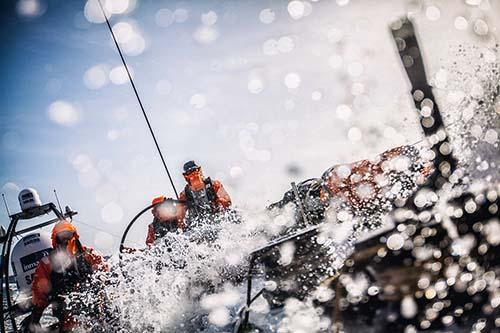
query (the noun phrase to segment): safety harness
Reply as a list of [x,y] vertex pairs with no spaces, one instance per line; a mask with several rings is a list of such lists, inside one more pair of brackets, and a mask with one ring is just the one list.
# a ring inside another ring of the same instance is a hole
[[176,231],[178,227],[177,224],[177,218],[176,218],[161,222],[156,219],[152,222],[153,229],[155,237],[155,239],[163,238],[167,233]]
[[193,190],[186,184],[184,191],[186,199],[186,203],[188,211],[189,217],[195,217],[212,213],[216,212],[216,193],[214,189],[212,180],[209,177],[203,180],[205,187],[199,190]]

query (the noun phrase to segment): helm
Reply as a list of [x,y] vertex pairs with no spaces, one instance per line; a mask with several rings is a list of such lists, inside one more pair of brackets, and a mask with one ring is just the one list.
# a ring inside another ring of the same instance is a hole
[[191,161],[186,162],[183,167],[184,172],[184,175],[191,173],[193,171],[201,169],[202,168],[198,165],[197,165],[195,161],[191,160]]
[[165,201],[166,199],[166,197],[162,195],[161,196],[155,197],[152,201],[152,205],[155,205]]
[[58,235],[68,234],[72,235],[68,243],[67,247],[70,252],[74,254],[77,252],[77,248],[75,242],[80,237],[76,228],[73,224],[66,220],[62,220],[54,226],[51,236],[52,244],[53,248],[56,248],[58,243]]

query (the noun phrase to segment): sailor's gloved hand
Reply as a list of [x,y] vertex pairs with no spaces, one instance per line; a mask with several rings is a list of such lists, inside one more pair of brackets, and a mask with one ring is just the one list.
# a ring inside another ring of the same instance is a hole
[[43,314],[44,308],[40,307],[34,307],[34,308],[31,315],[31,320],[28,326],[28,332],[42,332],[42,329],[40,324],[40,320]]
[[26,331],[24,331],[22,332],[29,333],[38,333],[45,332],[45,331],[41,326],[39,323],[33,324],[35,323],[30,323]]

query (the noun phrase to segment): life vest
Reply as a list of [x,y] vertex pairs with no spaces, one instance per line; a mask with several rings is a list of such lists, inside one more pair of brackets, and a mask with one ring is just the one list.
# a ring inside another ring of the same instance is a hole
[[[92,271],[91,264],[85,260],[85,252],[81,252],[75,256],[70,266],[62,272],[59,272],[53,269],[50,274],[51,290],[48,296],[53,308],[53,315],[62,323],[64,328],[68,324],[70,328],[75,323],[71,316],[67,314],[73,312],[78,309],[69,310],[64,297],[70,293],[79,291],[83,288],[88,288]],[[54,267],[54,262],[56,251],[52,251],[49,257],[52,267]]]
[[199,190],[192,190],[189,185],[186,185],[184,191],[188,213],[191,217],[198,216],[215,212],[217,207],[216,204],[216,193],[214,189],[213,184],[210,178],[206,178],[204,181],[204,187]]
[[[85,251],[76,255],[71,264],[68,268],[61,272],[59,272],[53,269],[50,276],[50,279],[52,287],[49,297],[54,300],[58,300],[60,297],[76,291],[86,282],[90,279],[92,272],[92,267],[90,263],[85,260]],[[52,251],[49,257],[52,267],[54,267],[54,256],[57,251]]]
[[167,233],[171,232],[175,232],[178,228],[177,223],[177,219],[173,219],[161,222],[156,219],[152,222],[152,223],[155,239],[163,238]]

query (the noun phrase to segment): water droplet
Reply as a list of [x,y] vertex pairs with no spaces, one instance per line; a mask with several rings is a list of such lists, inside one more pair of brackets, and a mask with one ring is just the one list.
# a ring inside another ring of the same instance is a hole
[[493,145],[494,144],[498,141],[498,134],[496,130],[494,129],[488,129],[485,134],[484,139],[487,142]]
[[242,168],[238,166],[233,166],[235,167],[231,167],[230,172],[230,176],[233,178],[240,178],[243,174],[243,170]]
[[489,30],[488,24],[483,20],[481,19],[477,19],[474,23],[474,31],[477,35],[482,36],[484,36],[488,34]]
[[119,43],[125,43],[130,40],[134,33],[134,29],[131,24],[130,24],[126,22],[120,22],[115,24],[112,28],[116,38]]
[[107,132],[107,137],[110,141],[114,141],[118,139],[120,135],[119,131],[115,130],[116,129],[112,129]]
[[267,24],[271,24],[275,19],[275,12],[271,9],[267,8],[262,10],[259,15],[259,19],[262,23]]
[[351,0],[336,0],[337,5],[342,6],[340,7],[348,5],[350,1]]
[[356,96],[360,95],[364,93],[364,85],[362,83],[356,82],[351,86],[351,91],[352,95]]
[[454,21],[454,25],[457,30],[466,30],[468,26],[468,22],[466,18],[462,16],[457,16]]
[[278,46],[278,41],[277,41],[274,39],[269,39],[263,43],[262,48],[263,53],[269,56],[271,56],[275,55],[279,53]]
[[313,91],[311,95],[312,100],[317,101],[321,100],[323,95],[322,95],[321,91]]
[[357,77],[363,74],[364,70],[364,66],[360,63],[358,62],[354,62],[349,64],[347,70],[350,76],[353,77]]
[[398,250],[402,248],[404,244],[404,239],[401,234],[399,234],[398,233],[390,236],[387,240],[387,247],[392,250]]
[[409,319],[415,317],[418,311],[418,307],[413,297],[409,295],[404,297],[401,303],[401,313],[404,318]]
[[219,33],[217,29],[213,27],[204,25],[200,27],[194,32],[193,36],[195,40],[202,44],[208,44],[213,42],[216,41],[219,36]]
[[339,55],[332,55],[329,59],[328,61],[331,68],[336,69],[337,69],[341,68],[343,64],[343,60],[341,56]]
[[299,87],[301,83],[301,78],[299,74],[295,73],[292,72],[287,74],[284,79],[284,84],[290,89],[295,89]]
[[263,91],[263,84],[261,80],[259,79],[251,79],[248,83],[247,87],[250,92],[256,94],[257,94]]
[[428,6],[426,9],[426,16],[429,20],[434,21],[436,21],[440,19],[441,13],[439,8],[435,6]]
[[222,327],[228,324],[230,320],[230,318],[229,311],[224,307],[220,307],[222,308],[217,308],[209,313],[208,318],[209,322],[217,326]]
[[[84,15],[85,17],[89,22],[99,24],[105,22],[105,18],[103,14],[99,5],[98,0],[88,0],[85,5],[84,10]],[[109,19],[112,14],[105,8],[106,15],[107,15]]]
[[295,103],[292,99],[288,99],[284,102],[284,106],[287,111],[291,111],[292,110],[295,108]]
[[177,23],[182,23],[186,21],[189,17],[189,12],[187,9],[183,8],[177,8],[174,12],[174,18]]
[[277,46],[278,50],[282,53],[287,53],[291,52],[294,48],[294,42],[292,38],[287,36],[283,37],[281,37],[278,41]]
[[18,15],[22,16],[26,18],[33,18],[38,17],[44,14],[47,8],[45,2],[41,2],[40,0],[19,0],[16,5],[16,10],[18,14]]
[[126,70],[124,66],[120,65],[120,66],[115,67],[110,71],[109,75],[109,79],[115,84],[120,85],[128,82],[129,81],[128,76]]
[[49,106],[48,111],[48,115],[51,120],[57,124],[63,126],[73,126],[77,124],[80,120],[81,116],[80,115],[80,111],[72,104],[66,101],[59,100],[54,102]]
[[346,120],[349,119],[352,113],[352,111],[350,107],[344,104],[340,104],[336,109],[336,114],[338,118],[342,120]]
[[175,21],[174,13],[170,10],[166,8],[161,8],[163,9],[158,10],[155,15],[155,23],[160,27],[164,28],[168,27],[174,23]]
[[216,13],[214,11],[210,10],[210,11],[201,15],[201,21],[204,25],[211,26],[215,24],[216,24],[218,17]]
[[471,135],[478,139],[482,136],[483,130],[483,128],[479,125],[475,125],[473,126],[472,126],[470,131]]
[[360,129],[356,127],[353,127],[349,129],[348,134],[348,139],[353,142],[357,142],[361,140],[362,136],[362,133]]
[[88,89],[99,89],[106,85],[108,81],[108,72],[107,74],[108,69],[103,65],[97,65],[88,69],[85,73],[83,79],[84,83]]
[[161,95],[169,95],[172,89],[172,85],[169,80],[163,79],[158,81],[155,87],[156,91]]
[[107,204],[101,209],[101,217],[105,223],[114,224],[116,224],[120,222],[124,216],[123,211],[120,205],[119,205],[115,202],[111,202]]
[[97,248],[109,251],[110,250],[111,250],[114,244],[114,240],[112,236],[106,232],[98,231],[95,235],[94,239],[94,243]]
[[294,0],[288,3],[287,9],[289,13],[292,18],[297,20],[303,17],[304,16],[305,8],[304,4],[302,1]]
[[190,98],[190,102],[191,106],[197,109],[200,109],[206,106],[207,102],[206,97],[202,94],[195,94]]
[[128,0],[107,0],[105,3],[105,8],[108,13],[108,11],[114,14],[122,14],[131,10],[135,6],[135,2]]

